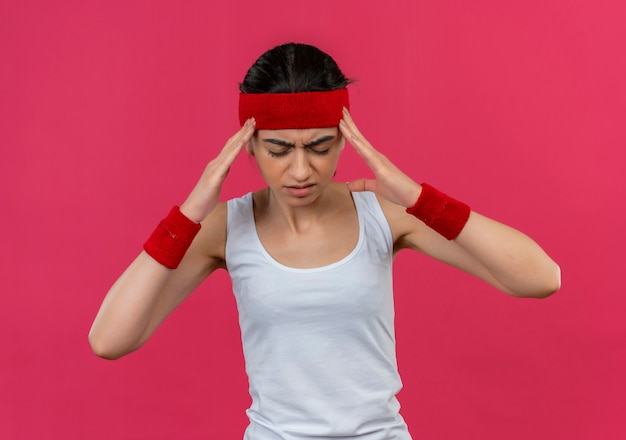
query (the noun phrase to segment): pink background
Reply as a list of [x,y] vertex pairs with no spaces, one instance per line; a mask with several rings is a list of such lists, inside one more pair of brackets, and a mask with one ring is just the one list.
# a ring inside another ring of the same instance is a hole
[[[403,253],[396,260],[397,333],[399,363],[405,386],[399,397],[414,439],[626,439],[626,327],[623,277],[626,118],[626,4],[623,0],[435,1],[204,2],[200,1],[2,1],[0,5],[0,189],[2,197],[0,271],[0,439],[240,439],[246,424],[247,392],[234,299],[224,272],[209,280],[167,320],[142,350],[113,363],[91,355],[86,335],[103,296],[172,204],[182,202],[206,163],[237,128],[237,86],[250,64],[266,49],[288,41],[308,42],[332,54],[347,75],[359,80],[351,89],[353,116],[371,142],[418,181],[428,181],[482,212],[529,233],[560,263],[563,271],[563,290],[545,301],[513,299],[467,276],[417,254]],[[241,155],[224,187],[224,199],[239,195],[263,185],[252,161]],[[351,149],[346,149],[337,179],[344,180],[371,175]]]

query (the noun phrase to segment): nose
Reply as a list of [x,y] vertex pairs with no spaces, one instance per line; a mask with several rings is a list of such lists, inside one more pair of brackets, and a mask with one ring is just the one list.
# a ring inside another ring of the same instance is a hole
[[292,159],[289,169],[289,173],[292,178],[297,181],[302,182],[306,181],[312,175],[312,170],[308,155],[304,148],[295,148],[294,154],[291,155]]

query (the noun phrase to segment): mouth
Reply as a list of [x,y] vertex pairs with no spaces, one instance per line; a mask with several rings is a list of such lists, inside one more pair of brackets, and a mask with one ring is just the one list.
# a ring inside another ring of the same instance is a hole
[[308,184],[304,185],[291,185],[285,187],[287,191],[291,196],[298,197],[304,197],[309,195],[313,190],[315,184]]

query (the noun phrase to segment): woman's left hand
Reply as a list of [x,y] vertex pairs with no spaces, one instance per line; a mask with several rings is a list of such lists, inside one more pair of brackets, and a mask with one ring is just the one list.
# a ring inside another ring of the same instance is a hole
[[394,165],[389,159],[379,152],[363,137],[350,115],[348,110],[344,108],[343,113],[343,118],[340,122],[339,128],[343,135],[353,146],[357,152],[365,161],[374,174],[376,179],[369,179],[363,178],[349,182],[348,186],[351,191],[372,191],[393,203],[407,207],[413,206],[421,192],[421,186],[414,181]]

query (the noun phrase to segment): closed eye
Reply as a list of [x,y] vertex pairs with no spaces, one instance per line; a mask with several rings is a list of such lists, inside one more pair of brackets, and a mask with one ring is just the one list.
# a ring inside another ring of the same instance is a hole
[[307,148],[311,151],[316,154],[321,156],[326,155],[330,153],[330,148],[324,149],[323,150],[312,148]]
[[268,148],[267,153],[272,157],[281,157],[286,155],[290,150],[291,149],[285,149],[281,151],[273,151],[269,149]]
[[[323,136],[311,142],[303,144],[304,148],[308,151],[312,152],[317,155],[322,156],[329,154],[332,147],[327,145],[337,137],[330,135],[326,136]],[[295,144],[281,139],[270,138],[266,138],[262,140],[269,144],[276,145],[279,149],[279,151],[273,150],[269,148],[267,150],[268,155],[277,158],[287,155],[291,149],[295,148]]]
[[[267,154],[272,157],[276,157],[276,158],[285,156],[289,153],[291,149],[289,148],[281,151],[273,151],[269,149],[267,150]],[[311,148],[307,148],[307,151],[313,152],[315,154],[321,156],[328,155],[330,152],[330,148],[320,150],[320,149]]]

